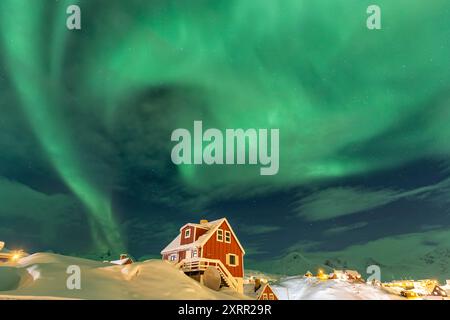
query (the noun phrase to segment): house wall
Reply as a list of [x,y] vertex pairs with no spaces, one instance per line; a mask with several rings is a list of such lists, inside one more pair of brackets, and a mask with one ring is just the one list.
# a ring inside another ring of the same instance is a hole
[[179,254],[179,258],[178,261],[180,261],[184,259],[185,259],[186,255],[186,252],[184,251],[179,251],[178,254]]
[[[185,226],[181,231],[181,235],[180,244],[182,245],[191,243],[197,240],[198,240],[199,237],[205,234],[208,230],[208,229],[201,228],[197,228],[193,226]],[[190,236],[189,238],[185,238],[184,236],[185,232],[186,229],[190,229]]]
[[[192,243],[194,240],[195,234],[195,228],[192,226],[187,226],[182,229],[181,230],[181,235],[180,244],[182,245]],[[187,238],[185,238],[185,231],[189,229],[190,231],[190,236]]]
[[[243,254],[232,232],[231,235],[231,243],[225,243],[225,241],[221,242],[217,241],[217,230],[215,232],[203,247],[202,257],[209,259],[218,259],[227,267],[231,274],[235,277],[243,277]],[[238,257],[239,265],[235,267],[229,266],[227,263],[226,254],[229,253],[236,254]],[[226,222],[223,222],[219,228],[225,231],[231,231],[228,226]]]
[[173,252],[167,253],[162,255],[162,259],[165,260],[169,260],[169,256],[175,253],[178,255],[178,260],[177,258],[176,262],[179,262],[185,258],[186,254],[186,252],[184,251],[175,251]]

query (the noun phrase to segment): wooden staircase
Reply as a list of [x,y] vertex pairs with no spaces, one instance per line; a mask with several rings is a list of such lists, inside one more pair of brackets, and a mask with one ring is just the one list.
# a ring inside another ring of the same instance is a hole
[[216,259],[196,258],[191,259],[184,259],[174,266],[186,273],[193,272],[197,272],[201,271],[203,272],[209,267],[214,267],[218,270],[221,277],[224,283],[229,287],[237,291],[238,291],[239,285],[237,281],[221,261]]

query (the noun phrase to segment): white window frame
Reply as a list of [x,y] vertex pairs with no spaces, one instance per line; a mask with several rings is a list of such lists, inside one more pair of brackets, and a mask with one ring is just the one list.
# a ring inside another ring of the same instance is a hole
[[169,261],[173,261],[172,262],[177,260],[178,255],[175,253],[171,254],[170,254],[168,258],[169,258]]
[[[228,265],[232,267],[235,267],[239,266],[239,256],[235,254],[228,254],[226,255],[226,259],[227,265]],[[235,257],[235,263],[233,264],[231,264],[230,257],[233,256]]]
[[[231,243],[231,232],[229,231],[224,231],[224,242],[227,243]],[[227,240],[228,237],[228,242]]]
[[224,238],[224,234],[222,229],[218,229],[216,235],[216,240],[219,242],[223,242]]
[[190,238],[191,234],[191,229],[189,228],[187,228],[184,233],[184,238],[186,239]]
[[192,252],[191,256],[193,257],[191,258],[197,258],[198,256],[198,249],[193,249]]

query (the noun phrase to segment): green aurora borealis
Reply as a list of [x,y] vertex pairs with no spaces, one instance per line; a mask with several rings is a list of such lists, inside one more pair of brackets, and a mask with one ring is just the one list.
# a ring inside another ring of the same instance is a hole
[[[81,203],[88,220],[90,235],[98,250],[135,250],[138,255],[155,254],[186,220],[196,220],[203,214],[214,218],[216,208],[238,208],[240,203],[260,197],[269,199],[287,193],[291,207],[281,208],[276,219],[256,216],[259,207],[227,213],[243,224],[259,221],[269,229],[264,237],[248,237],[249,247],[260,247],[269,242],[278,242],[280,248],[288,248],[287,240],[268,236],[282,227],[277,224],[283,216],[286,224],[301,230],[312,221],[330,221],[321,229],[359,223],[358,213],[411,197],[417,201],[436,191],[441,199],[447,189],[450,142],[450,3],[446,0],[420,1],[303,0],[125,1],[62,1],[1,0],[0,5],[0,108],[4,122],[0,122],[0,146],[5,154],[0,160],[2,179],[18,182],[46,195],[62,194]],[[206,126],[218,128],[280,128],[280,170],[277,176],[264,177],[252,166],[211,167],[199,166],[173,166],[170,162],[170,132],[179,127],[191,128],[194,120],[202,120]],[[48,173],[52,191],[45,190],[39,181],[27,182],[20,160],[34,155],[37,171]],[[421,161],[433,161],[437,179],[396,178],[395,172],[410,165],[421,171]],[[164,230],[149,230],[144,239],[155,244],[146,252],[133,248],[133,231],[154,223],[164,224]],[[79,4],[82,11],[82,31],[70,31],[65,28],[66,9],[69,4]],[[382,8],[382,30],[372,31],[366,28],[366,6],[375,3]],[[381,225],[376,223],[365,242],[393,235],[394,231],[377,233]],[[321,196],[351,199],[357,205],[338,205],[331,200],[318,200]],[[441,229],[448,232],[449,212],[441,214]],[[368,181],[372,176],[390,173],[391,181]],[[26,146],[34,150],[28,154],[14,151]],[[419,232],[412,227],[399,233]],[[20,139],[13,123],[19,123]],[[332,220],[353,217],[354,221]],[[424,223],[414,218],[411,225]]]
[[[64,90],[60,92],[57,88],[60,88],[65,40],[67,32],[55,31],[51,33],[52,43],[48,52],[49,56],[44,56],[46,49],[42,48],[46,42],[45,38],[35,34],[41,30],[44,36],[46,25],[45,16],[46,2],[34,3],[31,7],[29,1],[13,2],[7,1],[2,4],[2,30],[9,32],[3,35],[4,53],[6,62],[11,70],[11,78],[20,97],[22,107],[37,138],[53,166],[67,185],[89,210],[94,238],[100,241],[95,233],[100,231],[104,232],[104,239],[109,246],[114,244],[120,247],[121,243],[111,210],[110,201],[105,193],[97,189],[83,170],[80,157],[66,133],[61,113],[64,99]],[[55,16],[55,23],[63,24],[65,20]],[[61,1],[59,11],[68,6],[68,0],[65,4]]]

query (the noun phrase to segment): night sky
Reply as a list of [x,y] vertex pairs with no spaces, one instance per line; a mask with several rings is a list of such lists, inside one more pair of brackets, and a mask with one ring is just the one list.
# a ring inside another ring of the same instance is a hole
[[[256,268],[263,262],[276,261],[294,251],[325,258],[334,255],[375,257],[385,263],[450,247],[450,4],[448,0],[419,1],[401,0],[259,0],[127,1],[1,0],[0,13],[0,238],[13,248],[23,248],[29,252],[47,251],[84,256],[128,252],[136,257],[156,257],[184,223],[227,216],[247,251],[248,266]],[[171,161],[171,132],[178,128],[192,129],[194,120],[201,120],[206,128],[280,128],[280,172],[275,176],[261,176],[256,166],[175,166]],[[66,30],[66,7],[78,3],[82,13],[82,30]],[[366,8],[377,3],[382,9],[382,30],[368,30]]]

